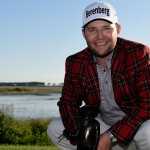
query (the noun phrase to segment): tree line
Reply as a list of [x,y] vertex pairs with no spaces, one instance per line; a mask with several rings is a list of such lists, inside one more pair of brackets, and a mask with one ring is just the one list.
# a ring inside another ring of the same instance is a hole
[[0,86],[45,86],[45,83],[43,82],[0,82]]

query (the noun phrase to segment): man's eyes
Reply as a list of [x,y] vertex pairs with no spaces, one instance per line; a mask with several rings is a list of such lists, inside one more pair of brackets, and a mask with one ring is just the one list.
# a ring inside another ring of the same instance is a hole
[[92,28],[88,30],[91,32],[97,31],[95,30],[97,29]]
[[[109,27],[105,27],[101,29],[100,30],[103,31],[109,31],[113,28]],[[87,30],[90,32],[94,32],[99,31],[99,30],[100,29],[91,28]]]
[[110,30],[112,28],[110,27],[107,27],[103,28],[103,30]]

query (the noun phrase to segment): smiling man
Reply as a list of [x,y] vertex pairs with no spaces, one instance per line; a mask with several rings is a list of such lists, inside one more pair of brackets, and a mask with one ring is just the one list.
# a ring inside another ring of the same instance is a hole
[[[98,114],[96,118],[100,125],[100,130],[99,141],[97,145],[97,150],[121,150],[125,149],[132,150],[136,149],[141,150],[146,150],[150,149],[150,73],[150,49],[146,45],[125,39],[119,37],[121,29],[116,12],[112,5],[107,3],[98,3],[96,2],[86,7],[83,13],[83,23],[82,32],[87,44],[87,48],[77,53],[70,56],[66,59],[66,69],[64,82],[64,86],[62,91],[62,95],[58,103],[60,114],[61,117],[53,120],[48,127],[47,133],[53,142],[55,144],[63,150],[77,150],[78,138],[81,125],[80,124],[80,109],[82,104],[94,106],[95,105],[99,106]],[[61,141],[59,137],[64,133],[64,137]]]

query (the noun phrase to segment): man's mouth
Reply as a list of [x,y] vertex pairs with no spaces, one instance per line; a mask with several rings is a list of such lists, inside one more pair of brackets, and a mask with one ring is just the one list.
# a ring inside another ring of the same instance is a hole
[[103,46],[107,44],[107,42],[99,42],[95,44],[98,46]]

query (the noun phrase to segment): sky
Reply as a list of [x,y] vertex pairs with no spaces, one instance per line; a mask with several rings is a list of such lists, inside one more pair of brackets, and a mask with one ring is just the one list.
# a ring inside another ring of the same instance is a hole
[[[0,82],[29,82],[33,81],[49,83],[53,84],[54,83],[58,84],[64,82],[65,66],[65,61],[68,56],[78,52],[86,48],[86,43],[82,35],[82,14],[84,9],[90,4],[97,1],[91,0],[0,0]],[[106,0],[105,2],[111,3],[114,7],[118,15],[119,23],[122,28],[120,36],[124,38],[142,43],[150,46],[150,18],[148,17],[150,13],[150,0]],[[102,0],[97,2],[103,2]]]

